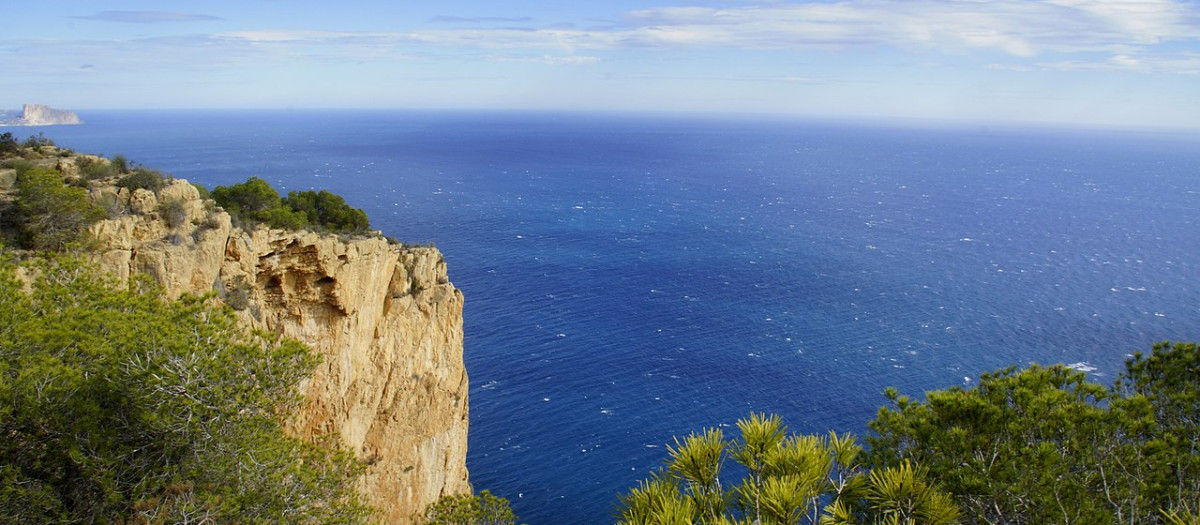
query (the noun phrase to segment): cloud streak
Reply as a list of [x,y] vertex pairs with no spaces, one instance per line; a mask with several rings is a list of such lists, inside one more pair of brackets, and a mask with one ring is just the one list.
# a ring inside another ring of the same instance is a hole
[[533,22],[535,18],[529,17],[467,17],[444,15],[440,15],[430,18],[430,22],[443,23],[491,23],[495,22],[504,23],[522,23]]
[[[1200,6],[1177,0],[846,0],[834,3],[756,2],[721,7],[663,7],[625,12],[615,24],[593,28],[552,26],[523,28],[432,28],[403,31],[338,31],[267,29],[130,41],[42,43],[50,48],[83,48],[83,58],[99,65],[105,47],[109,56],[142,62],[194,45],[210,57],[222,53],[234,59],[291,57],[298,59],[352,58],[386,60],[425,53],[443,57],[508,57],[518,61],[558,65],[598,64],[606,53],[708,49],[763,50],[803,53],[872,50],[939,53],[949,56],[982,55],[999,70],[1126,71],[1194,74],[1196,57],[1165,50],[1175,44],[1200,42]],[[208,15],[144,11],[106,11],[85,18],[112,22],[157,23],[215,20]],[[441,15],[430,20],[439,23],[531,22],[529,17],[460,17]]]
[[223,20],[221,17],[192,13],[149,11],[103,11],[89,16],[78,16],[72,18],[106,22],[146,24],[194,22]]

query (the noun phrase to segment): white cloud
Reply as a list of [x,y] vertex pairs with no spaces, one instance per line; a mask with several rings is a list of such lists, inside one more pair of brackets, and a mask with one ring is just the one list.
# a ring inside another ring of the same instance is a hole
[[537,63],[549,65],[577,66],[597,63],[601,60],[599,57],[591,56],[583,56],[575,55],[561,56],[545,54],[537,56],[529,55],[495,54],[477,56],[481,60],[492,62],[521,63]]
[[109,22],[149,24],[223,20],[219,17],[193,13],[150,11],[103,11],[92,15],[75,17],[81,19]]
[[[4,46],[35,46],[47,54],[58,54],[95,64],[163,62],[168,68],[182,56],[207,64],[229,59],[239,61],[262,58],[393,60],[402,56],[467,57],[495,51],[497,56],[556,65],[594,65],[605,52],[708,49],[814,51],[875,49],[884,50],[933,51],[952,56],[981,53],[994,61],[996,53],[1012,56],[1018,62],[994,67],[1006,69],[1032,68],[1093,69],[1194,72],[1194,58],[1163,57],[1160,45],[1200,42],[1200,8],[1194,3],[1175,0],[845,0],[835,3],[766,2],[738,3],[724,8],[691,6],[644,9],[626,12],[617,24],[599,28],[550,27],[534,28],[439,28],[402,31],[338,31],[263,29],[159,39],[96,41],[0,42],[0,65],[4,65]],[[168,13],[139,12],[142,19],[171,19]],[[1097,60],[1096,54],[1115,58]]]
[[1016,64],[990,64],[989,68],[995,70],[1020,71],[1105,72],[1130,72],[1155,74],[1200,75],[1200,51],[1157,56],[1141,56],[1126,54],[1116,54],[1100,60],[1069,60]]
[[724,8],[702,7],[664,7],[626,12],[619,25],[597,29],[448,29],[410,32],[409,37],[431,45],[493,48],[580,49],[692,48],[701,47],[751,49],[830,49],[875,48],[930,49],[957,55],[985,49],[1024,58],[1048,53],[1111,52],[1175,41],[1200,40],[1200,12],[1194,4],[1171,0],[850,0],[838,3],[761,3]]
[[1194,5],[1170,0],[903,0],[851,0],[834,4],[777,3],[726,8],[672,7],[632,11],[625,16],[626,32],[632,35],[689,35],[687,39],[658,39],[660,44],[685,44],[749,47],[791,48],[796,47],[919,46],[955,52],[977,48],[993,49],[1021,57],[1048,52],[1070,52],[1105,49],[1121,45],[1149,45],[1171,40],[1200,38],[1200,14]]

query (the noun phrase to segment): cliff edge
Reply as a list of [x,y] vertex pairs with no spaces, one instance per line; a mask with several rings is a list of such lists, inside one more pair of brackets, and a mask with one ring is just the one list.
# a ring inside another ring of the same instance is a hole
[[[448,281],[445,262],[437,248],[396,245],[380,237],[340,238],[334,235],[267,229],[244,230],[232,226],[229,215],[217,208],[185,180],[174,180],[157,192],[90,183],[91,198],[110,210],[109,217],[90,228],[100,246],[96,258],[104,269],[122,278],[145,273],[160,282],[171,296],[216,290],[247,325],[304,341],[323,357],[323,362],[303,386],[309,404],[289,423],[291,431],[303,437],[334,436],[368,465],[360,487],[389,523],[404,523],[443,495],[470,492],[466,459],[468,416],[468,382],[462,356],[462,294]],[[58,170],[70,177],[75,159],[61,159]]]

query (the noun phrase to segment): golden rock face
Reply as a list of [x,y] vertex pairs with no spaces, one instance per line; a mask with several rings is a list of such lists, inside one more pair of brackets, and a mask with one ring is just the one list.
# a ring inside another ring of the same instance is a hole
[[369,465],[361,482],[364,495],[383,512],[387,523],[408,523],[411,517],[442,496],[470,491],[465,463],[468,425],[468,383],[463,361],[463,296],[448,280],[444,260],[436,248],[397,246],[375,236],[342,240],[338,236],[260,228],[249,232],[232,226],[228,214],[210,207],[187,181],[176,180],[158,192],[93,187],[92,198],[127,207],[128,212],[98,223],[91,228],[100,245],[96,258],[103,268],[122,279],[145,273],[160,282],[171,296],[216,290],[249,326],[305,341],[322,356],[322,362],[303,387],[309,403],[290,423],[291,432],[304,437],[334,436]]

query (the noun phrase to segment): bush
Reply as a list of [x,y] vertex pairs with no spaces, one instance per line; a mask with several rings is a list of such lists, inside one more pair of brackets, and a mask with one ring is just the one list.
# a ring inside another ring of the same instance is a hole
[[[736,423],[742,437],[728,440],[721,429],[711,428],[675,441],[664,468],[620,499],[618,525],[636,525],[678,523],[742,523],[793,524],[802,522],[841,525],[860,523],[920,523],[930,525],[948,525],[956,522],[959,512],[951,497],[927,481],[926,471],[909,464],[869,471],[861,466],[861,448],[853,436],[832,434],[828,436],[790,435],[779,417],[754,414]],[[745,474],[739,481],[722,474],[727,460],[734,460]]]
[[158,211],[160,215],[170,228],[177,228],[185,223],[187,219],[187,211],[184,206],[184,202],[177,199],[171,199],[160,202]]
[[1148,357],[1138,354],[1126,362],[1126,370],[1109,389],[1087,380],[1086,374],[1062,366],[1013,368],[982,376],[975,387],[926,392],[923,403],[888,389],[889,407],[882,408],[869,426],[876,435],[871,440],[870,464],[879,466],[913,460],[929,468],[931,476],[954,494],[972,523],[1033,523],[1146,524],[1163,523],[1164,514],[1182,509],[1200,499],[1200,350],[1195,344],[1160,343]]
[[104,193],[99,196],[97,204],[103,212],[104,217],[110,219],[115,219],[125,213],[128,209],[127,204],[121,200],[120,196],[110,193]]
[[419,525],[516,525],[516,518],[506,499],[494,496],[489,491],[485,490],[477,495],[464,494],[444,496],[435,503],[427,507],[422,518],[416,520]]
[[244,215],[251,216],[281,206],[281,199],[278,193],[263,179],[256,177],[251,177],[246,182],[229,186],[218,186],[212,190],[211,194],[214,201],[233,216]]
[[35,135],[31,135],[24,141],[23,146],[30,149],[39,150],[43,147],[49,146],[53,146],[56,144],[49,138],[44,136],[44,135],[41,131]]
[[0,158],[8,157],[17,155],[20,151],[21,147],[15,136],[10,132],[6,132],[0,135]]
[[229,213],[237,224],[264,223],[273,228],[292,229],[310,228],[337,233],[354,234],[366,232],[370,225],[365,213],[346,204],[342,197],[323,190],[318,192],[311,191],[291,192],[285,200],[265,181],[257,177],[252,177],[245,182],[229,186],[218,186],[211,191],[212,199]]
[[362,233],[367,231],[369,227],[369,222],[365,212],[347,205],[342,197],[324,190],[317,192],[312,191],[290,192],[284,202],[290,208],[306,216],[308,222],[321,228],[336,233]]
[[208,200],[212,198],[210,193],[208,189],[202,185],[195,183],[191,183],[193,187],[197,190],[201,200]]
[[96,180],[105,179],[117,176],[121,173],[112,162],[90,157],[79,157],[79,163],[80,173],[85,180]]
[[112,158],[110,162],[118,174],[126,173],[130,171],[131,164],[123,154],[117,154]]
[[131,173],[118,180],[116,184],[119,187],[126,188],[130,190],[141,189],[145,189],[157,193],[165,186],[167,179],[160,171],[139,167]]
[[197,297],[168,302],[160,288],[143,281],[120,287],[77,261],[61,259],[38,265],[32,284],[17,278],[16,264],[0,261],[0,309],[6,317],[0,335],[0,479],[0,521],[7,523],[303,523],[346,524],[367,522],[372,515],[353,490],[361,468],[348,452],[305,442],[285,434],[279,418],[300,401],[297,386],[316,364],[315,354],[300,342],[245,331],[228,309]]
[[86,190],[65,185],[59,173],[48,168],[34,168],[18,172],[16,183],[15,216],[14,221],[19,229],[18,241],[23,247],[36,250],[62,250],[71,244],[82,241],[86,235],[87,227],[102,218],[104,212],[89,201]]

